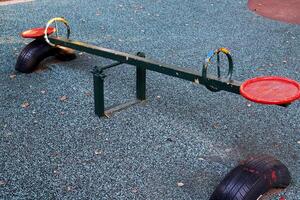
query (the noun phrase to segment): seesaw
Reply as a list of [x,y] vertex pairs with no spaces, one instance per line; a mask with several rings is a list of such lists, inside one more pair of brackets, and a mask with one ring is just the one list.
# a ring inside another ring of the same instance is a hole
[[[300,98],[300,84],[293,80],[278,76],[258,77],[248,80],[243,83],[232,79],[233,70],[234,66],[232,57],[228,49],[222,48],[209,52],[204,62],[200,72],[187,68],[165,64],[145,58],[145,54],[140,52],[134,55],[88,44],[82,42],[69,39],[70,35],[70,27],[67,21],[63,18],[52,18],[44,28],[37,28],[28,30],[22,33],[23,38],[31,38],[36,39],[27,46],[21,52],[16,65],[16,70],[21,72],[28,73],[33,72],[40,61],[49,56],[57,56],[64,60],[69,60],[70,57],[74,59],[74,54],[66,52],[66,49],[70,49],[84,52],[116,61],[110,65],[101,67],[95,67],[93,71],[94,87],[95,113],[99,116],[106,116],[113,112],[129,106],[141,101],[146,100],[146,74],[147,70],[153,71],[186,80],[194,83],[203,85],[212,92],[225,91],[241,95],[247,99],[257,103],[273,105],[287,106]],[[288,170],[281,162],[270,156],[262,156],[260,157],[250,158],[231,171],[224,179],[216,189],[210,199],[213,200],[255,200],[271,188],[284,188],[288,186],[290,182],[290,175]],[[104,87],[105,71],[122,64],[132,65],[136,67],[136,100],[105,111],[104,100]],[[220,60],[220,54],[224,54],[228,61],[229,69],[226,77],[221,77]],[[59,36],[57,27],[51,27],[52,23],[62,22],[66,27],[67,33],[65,39]],[[214,56],[217,58],[217,77],[208,73],[208,69]],[[49,36],[55,33],[55,36]]]

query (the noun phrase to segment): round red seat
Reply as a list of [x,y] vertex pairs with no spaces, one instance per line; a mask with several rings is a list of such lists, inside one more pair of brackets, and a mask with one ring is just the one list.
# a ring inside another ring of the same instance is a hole
[[[21,36],[24,38],[36,38],[43,37],[45,32],[45,28],[43,27],[39,28],[35,28],[28,30],[25,31],[21,33]],[[49,27],[47,33],[49,35],[50,35],[56,31],[57,30],[53,27]]]
[[289,104],[296,100],[300,99],[300,84],[293,80],[282,77],[274,76],[267,76],[263,77],[259,77],[247,80],[241,85],[240,90],[240,94],[247,99],[256,103],[282,105]]

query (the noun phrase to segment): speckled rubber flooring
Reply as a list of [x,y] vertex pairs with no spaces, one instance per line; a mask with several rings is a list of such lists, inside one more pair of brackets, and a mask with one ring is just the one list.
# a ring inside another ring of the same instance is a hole
[[[281,194],[288,200],[300,200],[300,123],[299,100],[287,108],[254,104],[237,95],[223,92],[211,93],[204,87],[153,72],[147,73],[147,102],[116,113],[109,119],[97,118],[94,113],[92,75],[90,71],[96,65],[100,66],[111,62],[85,53],[78,55],[78,59],[63,63],[52,61],[45,64],[47,68],[31,74],[22,74],[14,72],[14,66],[19,52],[29,40],[18,37],[20,32],[29,28],[43,26],[51,17],[64,16],[70,23],[72,30],[71,38],[93,44],[131,53],[139,51],[145,52],[147,57],[163,62],[201,70],[202,61],[208,51],[220,47],[228,47],[232,52],[235,64],[234,79],[242,81],[252,77],[266,75],[280,75],[300,81],[300,26],[273,21],[256,15],[248,10],[246,1],[218,0],[77,0],[67,1],[37,0],[29,3],[0,6],[0,199],[158,199],[207,200],[224,175],[248,155],[263,154],[272,154],[287,165],[292,175],[292,183],[286,190],[271,198],[277,200]],[[123,103],[135,97],[135,69],[130,66],[121,66],[107,72],[105,87],[105,100],[107,106]]]

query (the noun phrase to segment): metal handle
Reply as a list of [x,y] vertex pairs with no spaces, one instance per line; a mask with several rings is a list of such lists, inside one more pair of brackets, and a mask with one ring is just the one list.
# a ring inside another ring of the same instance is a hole
[[55,22],[56,30],[56,37],[58,37],[58,29],[56,23],[57,22],[61,22],[66,26],[67,30],[67,39],[69,39],[70,35],[70,27],[68,21],[61,17],[55,17],[57,18],[53,18],[47,22],[44,34],[45,41],[50,45],[53,46],[58,46],[50,42],[48,36],[47,32],[49,27],[50,27],[51,24]]
[[[220,78],[221,78],[220,61],[220,55],[218,54],[222,53],[225,54],[228,60],[229,66],[229,68],[228,73],[226,78],[228,78],[230,83],[231,79],[232,81],[233,67],[233,60],[229,50],[226,48],[218,48],[220,49],[210,51],[207,56],[203,64],[202,72],[202,76],[205,80],[207,77],[207,71],[208,67],[211,62],[212,58],[216,55],[217,55],[217,77]],[[211,91],[216,92],[222,90],[208,84],[205,86]]]

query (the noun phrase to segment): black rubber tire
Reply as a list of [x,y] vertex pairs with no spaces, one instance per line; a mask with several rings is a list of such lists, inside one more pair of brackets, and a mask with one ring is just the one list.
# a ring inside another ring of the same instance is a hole
[[226,176],[217,187],[210,198],[210,200],[257,200],[260,196],[264,194],[268,191],[273,188],[284,188],[288,186],[291,180],[290,174],[287,168],[281,162],[274,158],[270,156],[260,156],[258,157],[252,157],[247,160],[243,162],[238,166],[229,172]]
[[28,44],[20,53],[15,66],[15,69],[20,72],[25,73],[30,73],[37,69],[38,66],[41,61],[48,57],[57,55],[58,49],[58,48],[53,47],[48,44],[43,40],[41,39],[37,39]]

